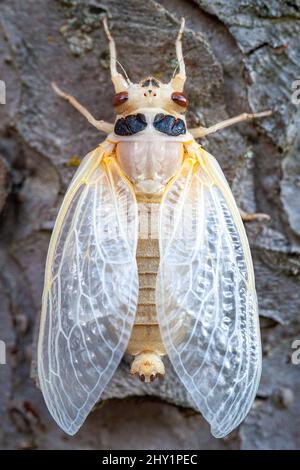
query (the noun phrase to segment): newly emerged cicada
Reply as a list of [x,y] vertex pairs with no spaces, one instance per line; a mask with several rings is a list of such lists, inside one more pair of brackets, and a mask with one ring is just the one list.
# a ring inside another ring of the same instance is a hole
[[[253,268],[249,247],[241,217],[229,187],[217,161],[194,140],[243,120],[266,116],[271,113],[244,114],[208,128],[187,129],[185,115],[189,102],[183,92],[186,76],[181,41],[184,24],[183,18],[176,42],[176,50],[179,67],[178,72],[168,84],[149,76],[136,85],[117,71],[115,45],[104,18],[104,27],[109,40],[111,74],[116,93],[113,101],[116,113],[115,124],[98,121],[72,97],[53,85],[56,92],[68,101],[98,129],[108,134],[104,141],[84,158],[71,183],[60,209],[52,236],[47,259],[38,347],[38,373],[40,386],[50,413],[64,431],[72,435],[78,431],[114,373],[126,351],[134,357],[130,373],[139,375],[142,381],[148,382],[165,373],[162,357],[167,354],[176,372],[202,414],[209,421],[214,437],[224,437],[244,419],[254,400],[261,375],[261,345]],[[139,203],[147,208],[158,207],[158,239],[139,236]]]

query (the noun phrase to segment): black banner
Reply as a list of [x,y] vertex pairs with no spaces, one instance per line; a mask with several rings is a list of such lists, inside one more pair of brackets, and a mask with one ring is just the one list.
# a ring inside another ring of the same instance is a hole
[[181,451],[165,450],[161,451],[157,450],[145,451],[119,451],[115,450],[111,451],[78,451],[74,450],[65,452],[53,450],[55,451],[1,451],[0,461],[21,463],[21,465],[34,463],[36,460],[40,465],[44,463],[47,465],[56,463],[70,465],[82,465],[84,469],[105,468],[109,466],[120,466],[135,469],[146,465],[150,467],[157,465],[164,466],[171,465],[177,467],[182,465],[195,467],[209,464],[210,466],[216,463],[225,464],[254,464],[265,465],[274,463],[281,464],[285,466],[299,462],[299,455],[298,451],[201,451],[193,450]]

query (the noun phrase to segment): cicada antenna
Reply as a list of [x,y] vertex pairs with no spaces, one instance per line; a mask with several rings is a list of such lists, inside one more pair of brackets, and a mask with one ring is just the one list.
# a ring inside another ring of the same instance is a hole
[[[197,49],[197,45],[196,47],[194,46],[183,54],[183,59],[186,59],[193,51]],[[172,78],[173,80],[179,67],[179,63],[177,63],[176,67],[175,67],[173,72],[172,74]]]
[[103,26],[109,42],[110,60],[110,67],[111,77],[116,93],[126,90],[128,88],[128,84],[126,80],[122,74],[118,73],[117,68],[117,56],[115,42],[112,36],[108,27],[107,18],[105,15],[103,18]]
[[179,91],[183,91],[184,86],[186,79],[186,74],[185,65],[182,48],[182,37],[185,25],[185,19],[183,16],[181,19],[180,28],[178,32],[178,33],[175,44],[176,50],[176,54],[179,68],[179,72],[172,78],[171,83],[174,90]]
[[127,83],[130,84],[132,83],[127,73],[125,68],[124,67],[121,63],[120,61],[116,60],[117,64],[119,65],[123,72],[125,76]]

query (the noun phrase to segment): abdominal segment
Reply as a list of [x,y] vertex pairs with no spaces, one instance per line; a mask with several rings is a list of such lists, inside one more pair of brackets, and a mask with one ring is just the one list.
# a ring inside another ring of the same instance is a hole
[[181,142],[163,141],[146,141],[141,140],[137,141],[125,141],[117,143],[117,158],[121,167],[134,186],[137,193],[148,194],[158,194],[162,192],[168,182],[176,173],[180,167],[183,157],[183,145]]

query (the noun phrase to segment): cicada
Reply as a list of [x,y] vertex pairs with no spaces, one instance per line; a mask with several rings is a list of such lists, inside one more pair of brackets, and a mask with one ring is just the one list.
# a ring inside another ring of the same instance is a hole
[[[189,101],[183,92],[186,76],[181,40],[184,27],[183,18],[176,41],[178,69],[167,84],[151,76],[133,84],[127,76],[117,70],[116,48],[105,18],[104,27],[109,41],[111,78],[115,89],[113,102],[116,113],[114,124],[96,120],[74,97],[65,93],[53,84],[55,91],[69,102],[99,130],[107,133],[107,138],[84,158],[75,174],[61,206],[52,235],[47,257],[38,346],[38,374],[40,386],[50,413],[61,428],[71,436],[78,431],[112,377],[126,351],[134,357],[130,371],[147,383],[166,373],[162,357],[167,355],[174,369],[199,410],[210,424],[214,437],[226,436],[245,418],[255,398],[261,374],[261,352],[259,322],[253,268],[248,242],[240,214],[227,182],[216,160],[195,140],[240,121],[266,116],[271,113],[244,114],[209,127],[187,128],[185,116]],[[139,204],[157,208],[157,239],[139,237]]]

